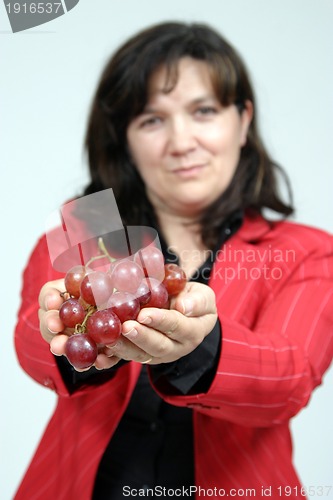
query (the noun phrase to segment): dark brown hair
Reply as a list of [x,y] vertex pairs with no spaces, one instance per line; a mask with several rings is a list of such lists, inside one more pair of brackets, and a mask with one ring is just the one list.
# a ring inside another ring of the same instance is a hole
[[153,210],[145,193],[145,186],[136,168],[131,162],[127,147],[126,131],[131,120],[142,112],[147,102],[149,81],[155,70],[162,65],[166,67],[171,83],[175,84],[178,63],[181,58],[187,56],[206,62],[211,72],[212,82],[217,97],[224,107],[234,103],[241,113],[247,100],[253,103],[254,115],[250,125],[246,144],[241,151],[240,160],[233,179],[226,191],[209,207],[201,214],[202,240],[210,247],[214,244],[221,224],[227,216],[237,210],[254,214],[262,212],[265,207],[285,216],[290,215],[293,211],[291,203],[284,202],[279,194],[276,173],[281,173],[287,185],[290,199],[292,193],[285,173],[269,156],[263,144],[257,129],[255,97],[246,67],[236,50],[218,33],[208,26],[200,24],[186,24],[178,22],[169,22],[150,27],[138,33],[121,46],[108,62],[103,72],[93,101],[88,124],[85,143],[90,168],[91,182],[85,190],[85,194],[112,187],[124,224],[141,224],[145,213],[152,213]]

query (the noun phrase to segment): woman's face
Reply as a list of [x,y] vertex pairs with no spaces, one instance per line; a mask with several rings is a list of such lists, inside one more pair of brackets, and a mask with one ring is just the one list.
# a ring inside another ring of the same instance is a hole
[[188,217],[196,216],[223,193],[231,181],[236,169],[239,159],[241,147],[245,144],[248,127],[252,116],[252,107],[250,102],[241,115],[234,104],[224,108],[215,97],[208,68],[205,62],[186,57],[179,62],[177,83],[170,93],[163,92],[166,78],[165,68],[159,69],[151,78],[148,101],[144,111],[129,124],[127,131],[127,139],[132,158],[146,186],[147,194],[156,210]]

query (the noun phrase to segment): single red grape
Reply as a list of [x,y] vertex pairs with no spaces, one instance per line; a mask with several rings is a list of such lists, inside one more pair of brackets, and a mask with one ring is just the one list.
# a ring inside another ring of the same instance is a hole
[[95,271],[86,275],[81,284],[80,288],[80,292],[82,299],[86,302],[91,305],[100,305],[106,302],[111,294],[113,289],[111,281],[110,274],[99,271]]
[[187,280],[185,272],[176,264],[170,263],[165,265],[165,277],[163,282],[168,292],[169,296],[177,295],[179,293],[183,290],[186,284]]
[[59,310],[59,317],[66,327],[74,328],[76,324],[82,323],[85,317],[86,313],[84,308],[76,298],[70,298],[64,302],[61,306]]
[[74,334],[67,340],[65,348],[65,354],[68,360],[74,368],[81,369],[85,369],[91,367],[94,363],[97,357],[98,350],[96,343],[91,337],[86,334],[81,333],[79,334]]
[[80,285],[86,274],[86,270],[85,266],[78,265],[71,268],[66,274],[64,282],[65,283],[65,287],[68,293],[75,298],[79,298],[80,294]]
[[107,308],[110,308],[119,318],[122,323],[127,320],[135,320],[140,310],[140,303],[138,299],[132,294],[128,292],[119,292],[112,293],[107,303]]
[[154,278],[147,278],[147,282],[151,291],[151,296],[148,302],[143,307],[149,307],[166,308],[168,305],[168,300],[169,298],[167,290],[163,283],[158,280]]
[[145,305],[149,300],[151,296],[151,291],[149,287],[148,280],[147,278],[144,278],[140,284],[134,295],[138,299],[141,306]]
[[146,276],[152,277],[162,281],[164,277],[164,258],[162,252],[157,248],[152,245],[150,245],[138,251],[134,256],[134,261],[138,263],[143,269]]
[[96,343],[100,343],[110,345],[114,344],[120,336],[121,332],[121,322],[117,315],[109,308],[96,311],[88,318],[86,326],[86,332]]
[[112,271],[111,276],[112,286],[119,291],[126,291],[132,293],[136,291],[142,280],[144,276],[144,273],[141,266],[133,261],[129,259],[124,259],[116,263]]

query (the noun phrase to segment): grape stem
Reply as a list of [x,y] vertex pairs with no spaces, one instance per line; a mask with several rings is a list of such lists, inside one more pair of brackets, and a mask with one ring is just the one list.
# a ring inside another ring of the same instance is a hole
[[116,259],[112,257],[109,253],[106,248],[102,237],[99,237],[98,240],[98,248],[102,253],[103,254],[92,257],[85,265],[87,268],[93,262],[99,259],[104,258],[106,257],[111,263],[115,261],[116,261]]
[[90,306],[87,311],[84,319],[82,323],[80,325],[79,323],[75,325],[74,333],[76,334],[79,333],[85,333],[86,329],[86,324],[90,316],[95,312],[97,308],[94,306]]
[[102,237],[99,237],[98,240],[98,246],[99,248],[106,257],[112,262],[116,261],[116,259],[111,256],[106,248]]

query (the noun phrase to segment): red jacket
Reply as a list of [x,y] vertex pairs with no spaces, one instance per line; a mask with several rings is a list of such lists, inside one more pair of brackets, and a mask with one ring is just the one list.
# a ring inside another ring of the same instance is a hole
[[[193,407],[197,497],[248,496],[262,497],[262,489],[273,498],[305,498],[292,463],[292,445],[289,430],[289,420],[307,404],[313,390],[320,382],[332,359],[333,351],[333,237],[322,231],[289,222],[269,224],[261,218],[246,219],[242,227],[225,245],[218,254],[211,276],[210,285],[216,293],[218,311],[223,333],[222,350],[216,377],[207,393],[188,396],[160,395],[170,404]],[[141,365],[133,362],[120,367],[113,379],[99,386],[83,387],[74,394],[69,395],[48,345],[39,334],[37,314],[37,299],[40,288],[45,282],[61,276],[51,268],[45,238],[41,238],[35,249],[24,273],[22,301],[15,337],[18,359],[24,370],[38,382],[58,393],[58,404],[24,478],[15,496],[15,500],[90,500],[97,468],[102,455],[128,403],[140,372]]]

